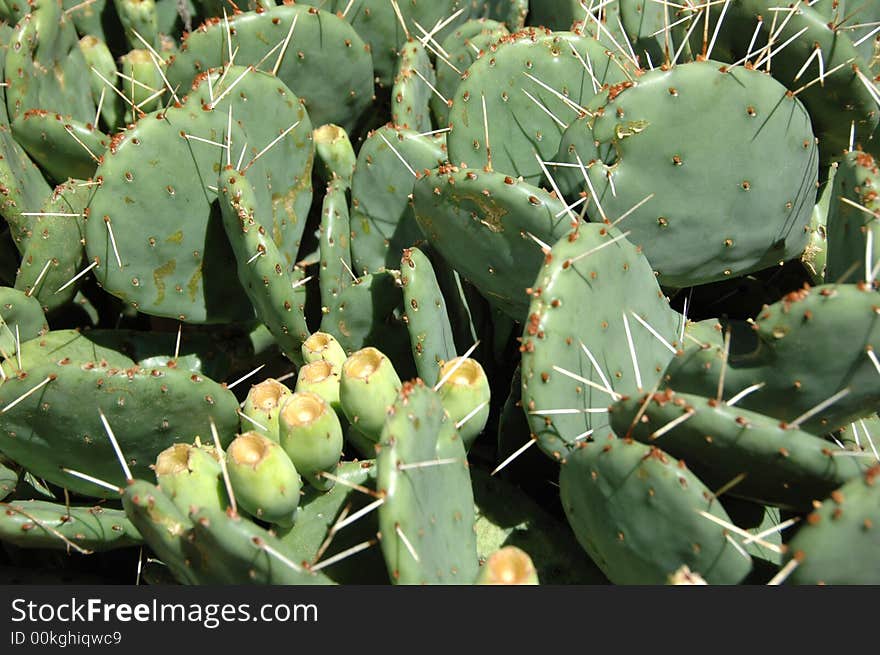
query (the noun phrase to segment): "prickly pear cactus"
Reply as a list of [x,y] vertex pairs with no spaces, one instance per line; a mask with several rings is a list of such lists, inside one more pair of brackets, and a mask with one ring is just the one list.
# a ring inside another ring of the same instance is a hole
[[395,584],[465,584],[475,579],[478,568],[474,524],[474,503],[464,447],[438,396],[424,385],[407,383],[402,389],[397,401],[390,409],[382,432],[377,459],[377,489],[385,500],[379,510],[379,523],[382,535],[381,545],[390,577]]

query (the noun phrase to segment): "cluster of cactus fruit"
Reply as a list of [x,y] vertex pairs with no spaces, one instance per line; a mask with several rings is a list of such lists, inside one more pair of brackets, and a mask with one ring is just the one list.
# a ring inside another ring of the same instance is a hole
[[161,584],[755,584],[880,583],[880,158],[880,4],[873,0],[684,0],[679,4],[638,0],[249,0],[246,6],[207,0],[0,0],[0,470],[0,578],[122,581]]

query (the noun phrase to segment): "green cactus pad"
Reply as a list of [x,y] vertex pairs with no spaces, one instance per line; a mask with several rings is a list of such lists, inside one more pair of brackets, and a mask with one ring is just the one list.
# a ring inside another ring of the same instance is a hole
[[[226,20],[220,19],[210,20],[187,36],[168,67],[168,78],[172,86],[181,85],[185,89],[198,74],[227,63],[229,59],[228,53],[238,48],[234,63],[243,66],[253,66],[271,73],[283,53],[276,72],[278,78],[303,100],[306,109],[317,126],[332,122],[349,130],[373,98],[373,77],[372,64],[366,46],[354,29],[342,19],[328,12],[301,5],[284,5],[257,12],[253,11],[229,15],[228,22],[232,35],[231,46],[227,41]],[[291,25],[295,19],[296,24],[291,35]],[[278,49],[270,55],[270,50],[279,45]]]
[[429,105],[434,93],[431,87],[436,87],[436,75],[427,49],[419,40],[411,39],[402,46],[391,96],[392,120],[395,125],[418,132],[426,132],[432,129],[430,109]]
[[[672,360],[665,375],[670,387],[679,392],[708,396],[715,395],[721,373],[725,367],[723,398],[728,399],[757,383],[764,385],[740,401],[738,406],[790,423],[797,423],[801,429],[816,435],[822,435],[874,412],[880,402],[880,378],[870,356],[880,349],[880,295],[860,285],[838,284],[807,288],[787,294],[782,300],[765,308],[751,326],[736,322],[728,323],[732,336],[727,366],[723,367],[724,349],[720,330],[700,336],[700,344],[688,341],[683,353]],[[817,344],[836,343],[834,357],[829,357]]]
[[16,353],[19,345],[48,333],[48,325],[42,309],[38,301],[24,292],[16,289],[5,287],[0,287],[0,354],[5,358],[13,357]]
[[121,510],[99,507],[79,507],[37,500],[0,502],[0,542],[5,542],[23,548],[32,548],[62,550],[69,549],[71,543],[80,548],[94,552],[141,545],[142,540],[138,531]]
[[183,548],[184,539],[187,533],[192,527],[191,521],[159,487],[142,480],[137,480],[125,487],[122,497],[122,502],[126,515],[141,535],[144,541],[156,555],[170,570],[178,581],[183,584],[198,584],[199,580],[188,564]]
[[877,224],[877,216],[880,211],[880,173],[876,160],[869,154],[858,151],[849,153],[839,162],[831,190],[827,216],[826,231],[828,240],[826,282],[842,281],[846,278],[866,281],[875,277],[874,269],[880,258],[880,231]]
[[617,231],[601,225],[588,224],[554,244],[534,284],[528,322],[524,329],[522,347],[522,402],[538,444],[545,453],[556,459],[563,457],[570,448],[608,424],[606,409],[619,394],[626,395],[649,389],[658,381],[677,348],[682,317],[672,310],[657,283],[645,257]]
[[[134,127],[115,138],[95,176],[102,182],[91,200],[85,234],[88,260],[100,262],[93,273],[104,289],[142,312],[197,323],[252,319],[253,309],[239,282],[234,268],[227,265],[234,257],[223,228],[219,208],[214,205],[218,173],[228,156],[223,146],[228,134],[228,115],[188,103],[179,108],[172,108],[143,117]],[[231,130],[233,147],[243,145],[248,139],[234,121]]]
[[209,379],[178,369],[116,369],[103,364],[63,360],[35,365],[0,385],[3,425],[0,450],[34,474],[48,481],[89,496],[112,497],[116,492],[83,480],[63,471],[62,466],[122,487],[125,477],[99,415],[100,409],[113,430],[133,476],[146,477],[159,452],[176,442],[189,441],[200,434],[207,443],[211,439],[210,420],[215,422],[222,443],[229,443],[238,426],[238,403],[232,393]]
[[[880,122],[880,110],[864,82],[871,76],[867,63],[853,45],[850,34],[844,25],[834,23],[820,11],[803,3],[778,15],[776,22],[771,19],[776,5],[773,0],[733,0],[729,5],[712,53],[714,59],[730,63],[743,62],[747,54],[750,66],[766,69],[781,83],[794,92],[809,112],[814,131],[819,140],[820,158],[825,163],[839,157],[848,146],[854,125],[854,143],[866,143]],[[709,19],[714,26],[717,22],[723,6],[711,4]],[[768,65],[766,45],[772,28],[774,36],[772,57]],[[815,57],[802,73],[803,66],[818,46],[822,53],[821,71],[819,57]],[[853,23],[871,22],[869,16],[860,14]],[[761,27],[753,43],[752,37],[760,21]]]
[[445,301],[430,261],[418,248],[404,249],[400,265],[406,323],[410,338],[413,356],[420,378],[428,384],[433,385],[438,381],[440,366],[456,356],[456,349]]
[[515,177],[522,176],[527,183],[538,184],[544,174],[537,158],[547,161],[555,157],[562,135],[571,121],[583,114],[582,106],[605,85],[615,85],[629,80],[626,64],[594,38],[576,33],[562,32],[550,33],[540,29],[531,29],[502,38],[491,55],[477,59],[467,71],[455,94],[449,116],[451,130],[447,136],[450,161],[456,165],[464,164],[473,169],[493,170]]
[[0,501],[3,500],[14,492],[19,481],[19,472],[2,461],[0,461]]
[[244,174],[227,167],[220,176],[219,184],[220,202],[224,228],[235,255],[239,279],[244,287],[260,319],[269,329],[286,356],[296,363],[300,361],[302,343],[309,335],[303,312],[304,286],[295,287],[283,256],[265,226],[266,221],[257,216],[257,208],[265,205],[265,192],[260,195],[261,188],[255,188]]
[[834,492],[807,518],[806,523],[788,544],[788,562],[797,561],[798,565],[791,574],[788,582],[796,584],[880,585],[880,484],[880,466],[875,466],[862,476],[847,483]]
[[103,92],[104,99],[101,105],[101,116],[106,130],[113,131],[123,123],[125,111],[125,103],[108,85],[104,80],[112,83],[117,77],[118,69],[114,58],[107,44],[92,32],[80,39],[79,46],[90,72],[90,84],[93,98],[99,101]]
[[230,116],[246,133],[246,143],[234,142],[231,155],[227,161],[248,174],[254,185],[265,185],[268,191],[258,208],[259,218],[284,257],[287,266],[292,266],[296,260],[312,199],[311,177],[315,151],[312,135],[312,123],[299,98],[280,80],[264,72],[239,66],[230,66],[198,77],[185,104],[211,107],[228,121]]
[[272,533],[239,516],[208,510],[201,510],[191,515],[193,527],[185,539],[183,548],[198,584],[259,584],[292,585],[332,584],[323,573],[310,573],[296,561],[296,554]]
[[0,124],[0,214],[8,223],[13,241],[20,252],[24,249],[25,241],[30,238],[33,217],[22,215],[37,211],[51,194],[52,190],[40,171],[13,137],[8,125]]
[[342,180],[335,180],[328,185],[326,194],[323,200],[319,241],[321,254],[319,280],[322,305],[330,312],[335,312],[343,291],[352,284],[350,240],[351,236],[349,212],[346,188]]
[[[817,151],[809,117],[797,98],[789,97],[784,86],[760,72],[738,68],[725,73],[716,62],[698,62],[644,73],[632,87],[610,92],[605,106],[595,118],[576,122],[565,134],[556,160],[574,165],[558,174],[563,193],[597,191],[599,204],[589,203],[588,212],[593,220],[616,219],[634,209],[621,226],[632,231],[631,242],[641,246],[663,285],[678,287],[702,284],[754,271],[800,255],[808,243],[811,212],[816,201]],[[718,125],[723,123],[729,142],[718,143]],[[579,162],[588,168],[590,184],[586,184]]]
[[332,124],[326,124],[312,131],[315,144],[316,154],[320,163],[319,172],[327,184],[335,179],[339,179],[345,188],[350,188],[356,164],[357,157],[349,136],[343,128]]
[[393,269],[398,266],[402,250],[413,245],[422,235],[415,221],[410,200],[414,185],[426,169],[433,169],[446,160],[444,135],[422,136],[413,131],[386,125],[371,133],[360,148],[352,184],[351,224],[352,236],[351,246],[353,268],[360,274],[375,272],[384,268]]
[[[508,27],[496,20],[481,19],[477,20],[472,19],[463,24],[445,38],[442,44],[443,49],[447,54],[444,60],[437,58],[436,85],[437,89],[448,102],[454,97],[463,75],[475,60],[490,50],[490,47],[503,37],[509,34]],[[432,94],[430,103],[438,124],[444,127],[448,125],[450,106],[436,94]],[[511,29],[519,29],[514,24]]]
[[563,463],[560,475],[560,492],[565,513],[582,546],[614,584],[665,584],[668,576],[685,564],[712,584],[739,584],[751,570],[751,558],[743,555],[727,540],[728,530],[699,513],[705,512],[730,525],[729,516],[702,482],[680,462],[655,447],[603,436],[598,442],[582,443]]
[[140,48],[143,44],[137,35],[142,38],[151,46],[157,45],[158,27],[158,16],[156,0],[112,0],[117,15],[124,29],[126,39],[131,48]]
[[[760,502],[800,510],[809,510],[813,501],[822,499],[839,486],[862,473],[867,465],[863,458],[856,457],[827,441],[796,429],[787,429],[776,420],[712,399],[666,390],[648,397],[627,398],[611,407],[611,426],[619,437],[631,437],[646,444],[662,447],[665,452],[688,462],[690,468],[706,484],[717,489],[744,474],[744,478],[729,490],[730,494]],[[642,418],[633,424],[634,418],[640,414]],[[662,430],[668,425],[673,425],[667,432]],[[684,420],[675,426],[673,420]]]
[[41,216],[30,217],[29,237],[25,242],[15,286],[36,298],[47,314],[72,302],[78,289],[78,283],[66,285],[81,269],[85,251],[82,244],[84,213],[94,188],[79,180],[71,180],[57,187],[40,209]]
[[552,244],[571,229],[571,217],[566,214],[564,204],[542,189],[500,173],[441,166],[416,182],[414,193],[415,214],[419,225],[431,244],[462,277],[473,283],[490,303],[516,320],[524,320],[528,305],[526,289],[531,287],[543,258],[541,243]]
[[386,500],[378,511],[382,539],[381,544],[390,578],[394,584],[466,584],[475,579],[479,570],[474,529],[474,500],[464,447],[437,394],[418,382],[404,385],[396,402],[390,409],[382,432],[377,458],[377,489]]

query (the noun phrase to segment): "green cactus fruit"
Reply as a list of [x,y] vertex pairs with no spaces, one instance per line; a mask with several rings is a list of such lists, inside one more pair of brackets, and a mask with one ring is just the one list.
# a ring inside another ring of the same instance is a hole
[[58,186],[41,208],[38,216],[32,217],[29,227],[29,238],[25,241],[15,285],[19,289],[36,298],[47,314],[71,304],[78,290],[78,283],[68,284],[80,271],[84,256],[84,249],[82,244],[84,213],[93,189],[86,181],[71,180]]
[[880,209],[880,170],[874,157],[861,151],[848,152],[839,162],[834,178],[828,207],[826,228],[828,243],[826,281],[831,282],[842,281],[848,278],[873,282],[877,263],[880,258],[880,232],[875,221]]
[[0,541],[22,548],[53,549],[74,549],[82,553],[105,551],[139,545],[142,541],[140,534],[122,510],[99,507],[78,507],[38,500],[0,502]]
[[418,132],[427,132],[432,129],[430,109],[431,98],[436,92],[436,75],[426,46],[416,39],[410,38],[401,48],[391,95],[391,107],[392,121],[395,125]]
[[310,485],[319,490],[326,491],[336,483],[330,478],[326,477],[322,473],[334,473],[342,456],[343,442],[342,426],[336,413],[322,397],[313,392],[296,392],[285,401],[281,408],[279,424],[280,443],[299,473]]
[[[274,74],[301,98],[309,115],[316,125],[334,123],[349,131],[373,99],[373,76],[372,63],[365,44],[352,27],[341,18],[326,11],[298,4],[281,6],[230,15],[228,19],[209,21],[187,35],[179,51],[169,64],[168,79],[172,86],[181,85],[184,89],[200,73],[229,62],[229,54],[236,51],[235,61],[238,65],[255,67]],[[227,38],[227,29],[232,33],[231,43]]]
[[234,440],[226,450],[226,464],[231,485],[238,505],[253,516],[261,520],[284,526],[292,526],[299,500],[302,482],[296,468],[279,444],[255,432],[245,432]]
[[[575,122],[563,138],[556,161],[574,165],[558,176],[561,192],[570,195],[572,190],[599,194],[587,212],[596,221],[628,216],[622,226],[631,231],[630,241],[641,246],[663,285],[682,287],[702,284],[758,270],[800,255],[808,244],[810,215],[815,203],[818,164],[816,144],[807,110],[780,83],[760,72],[739,68],[728,71],[715,62],[692,63],[646,73],[628,88],[611,90],[604,108],[594,117]],[[723,145],[723,157],[716,139],[718,121],[724,124],[731,143]],[[683,124],[682,114],[693,118]]]
[[[141,312],[192,322],[223,322],[252,319],[253,308],[240,284],[234,268],[227,265],[233,256],[214,202],[216,197],[217,171],[229,158],[225,146],[229,127],[226,113],[207,111],[188,103],[144,117],[131,129],[115,138],[96,174],[101,181],[90,203],[85,235],[88,260],[99,262],[93,273],[103,288]],[[249,140],[234,122],[231,131],[233,147]]]
[[475,359],[455,357],[444,362],[439,371],[439,379],[445,381],[438,391],[444,408],[455,425],[466,450],[470,449],[474,441],[483,431],[488,421],[490,410],[490,389],[489,380],[482,366]]
[[293,392],[287,386],[273,378],[269,378],[251,387],[241,411],[247,418],[243,417],[241,422],[242,432],[252,431],[275,442],[279,442],[279,416],[280,408],[284,402]]
[[300,367],[298,372],[295,391],[300,392],[312,392],[319,396],[330,405],[340,418],[344,418],[340,401],[340,369],[335,367],[325,360],[318,360]]
[[260,319],[268,327],[286,356],[296,363],[300,362],[302,344],[309,334],[303,311],[304,299],[304,288],[301,284],[297,290],[285,264],[283,256],[262,223],[256,215],[256,208],[260,206],[259,192],[266,190],[253,187],[247,177],[228,166],[221,174],[219,184],[220,201],[224,227],[236,258],[239,277]]
[[500,173],[471,170],[445,166],[432,171],[417,182],[414,191],[415,214],[419,225],[431,244],[459,274],[473,284],[491,304],[516,320],[524,321],[528,308],[526,289],[532,286],[543,258],[542,244],[551,244],[569,232],[576,217],[566,214],[564,203],[542,189]]
[[538,585],[539,581],[536,569],[531,557],[524,551],[515,546],[506,546],[494,552],[481,567],[475,584],[482,585]]
[[530,9],[528,0],[477,0],[475,8],[472,12],[472,16],[481,16],[504,24],[508,30],[515,31],[523,28]]
[[493,170],[515,177],[523,177],[528,184],[538,184],[544,175],[541,161],[551,161],[556,155],[563,133],[571,121],[584,114],[583,105],[605,86],[626,83],[633,77],[626,63],[597,40],[585,34],[569,32],[552,32],[531,28],[501,39],[492,55],[477,59],[467,71],[455,94],[449,116],[451,130],[447,136],[450,162],[477,170]]
[[319,162],[318,171],[324,180],[329,183],[337,178],[345,188],[350,188],[356,164],[356,155],[348,134],[343,128],[333,124],[326,124],[312,131],[316,152]]
[[134,123],[137,119],[147,113],[153,112],[162,106],[161,97],[165,88],[160,68],[161,64],[154,63],[153,55],[147,50],[135,48],[120,58],[121,72],[120,86],[123,94],[131,103],[127,105],[124,119],[126,124]]
[[181,512],[187,515],[194,509],[205,507],[222,511],[229,507],[229,500],[222,476],[222,471],[218,456],[214,447],[197,444],[176,443],[164,450],[157,456],[154,468],[158,486],[167,497],[171,499]]
[[345,415],[350,423],[370,441],[379,442],[388,409],[395,401],[401,388],[401,381],[391,361],[379,349],[368,347],[351,354],[344,363],[340,380],[340,401]]
[[[513,546],[522,549],[532,557],[537,574],[544,584],[608,584],[607,579],[590,559],[584,556],[583,551],[567,523],[550,514],[526,493],[514,485],[475,467],[470,467],[475,503],[475,527],[479,558],[483,563],[495,552],[504,547]],[[542,457],[540,461],[550,463],[547,459]],[[551,475],[559,475],[555,469]]]
[[113,132],[124,123],[125,104],[119,96],[107,83],[113,84],[116,80],[118,71],[116,62],[106,42],[92,33],[88,33],[80,39],[79,46],[91,74],[90,78],[90,85],[93,98],[97,99],[101,109],[100,115],[103,120],[103,126],[107,132]]
[[[401,278],[404,300],[404,311],[413,355],[420,378],[430,385],[434,385],[440,377],[440,368],[443,363],[452,360],[456,355],[456,348],[444,297],[430,260],[417,248],[404,249],[400,264]],[[452,417],[457,420],[462,417]]]
[[805,523],[787,545],[787,565],[796,566],[788,579],[792,584],[810,584],[873,585],[880,584],[880,504],[880,466],[875,466],[862,476],[847,483],[835,491],[807,518]]
[[271,532],[238,515],[207,510],[201,510],[191,515],[193,529],[186,535],[183,547],[193,574],[200,584],[258,584],[293,585],[332,584],[323,573],[311,573],[295,560],[296,554]]
[[157,4],[155,0],[112,0],[117,14],[124,29],[125,36],[130,48],[139,48],[143,46],[145,40],[150,47],[158,45],[158,19]]
[[827,441],[796,429],[788,429],[777,420],[709,398],[676,393],[668,389],[648,396],[627,398],[615,404],[610,410],[611,426],[618,437],[631,437],[645,444],[661,446],[670,455],[687,461],[690,469],[707,485],[717,489],[741,477],[728,493],[732,495],[797,510],[809,510],[813,501],[822,499],[839,486],[864,472],[865,464]]
[[421,135],[413,131],[387,125],[371,133],[360,148],[352,182],[351,227],[352,232],[351,249],[353,267],[360,275],[385,269],[393,269],[398,266],[402,250],[413,245],[422,236],[413,214],[410,198],[415,184],[425,169],[435,168],[445,160],[445,135]]
[[[210,379],[175,368],[113,369],[105,363],[79,362],[63,359],[34,365],[0,385],[0,413],[3,417],[0,450],[35,475],[83,495],[112,498],[126,479],[103,421],[113,430],[132,477],[144,477],[160,452],[174,443],[201,435],[207,442],[212,420],[222,443],[229,443],[238,427],[238,402],[232,393]],[[63,469],[74,470],[109,483],[113,490],[82,480]]]
[[13,357],[19,350],[20,344],[42,336],[48,331],[48,325],[41,306],[36,299],[22,291],[6,287],[0,287],[0,355],[6,359]]
[[12,468],[2,461],[0,461],[0,501],[4,500],[7,497],[14,492],[19,481],[19,473],[16,469]]
[[[829,163],[849,147],[852,131],[854,143],[867,143],[880,120],[877,104],[865,83],[870,73],[868,66],[854,46],[846,26],[829,20],[823,13],[802,3],[777,16],[777,21],[769,20],[775,6],[772,0],[736,0],[729,3],[722,26],[718,32],[711,55],[714,59],[730,63],[747,64],[756,69],[765,69],[797,96],[809,113],[819,144],[820,158],[823,163]],[[709,4],[709,22],[717,25],[722,9],[721,5],[702,2],[694,8],[703,10]],[[861,16],[853,21],[859,23],[870,19]],[[768,53],[767,44],[771,34],[773,43]],[[694,52],[701,53],[703,48],[694,46]],[[693,34],[692,40],[703,39]],[[733,71],[743,71],[738,65]],[[813,54],[821,50],[821,57]]]
[[[447,56],[443,59],[438,59],[436,74],[436,87],[440,94],[433,94],[430,101],[437,124],[446,127],[449,123],[449,101],[454,97],[463,75],[475,60],[491,50],[495,43],[509,34],[509,28],[503,24],[503,17],[499,16],[497,20],[484,19],[472,19],[461,25],[444,39],[442,47]],[[507,24],[515,30],[520,28],[513,22]]]
[[394,584],[467,584],[478,576],[478,563],[474,525],[474,500],[464,446],[437,394],[418,380],[404,385],[390,410],[381,434],[377,457],[377,489],[385,501],[378,510],[382,550],[390,578]]
[[611,437],[606,440],[580,444],[563,462],[560,475],[560,492],[565,513],[581,545],[614,584],[664,584],[668,576],[685,564],[712,584],[738,584],[751,570],[751,557],[743,555],[728,538],[729,530],[717,522],[730,525],[729,516],[702,482],[679,461],[655,447]]
[[587,223],[557,242],[547,254],[545,264],[535,280],[528,320],[524,329],[522,345],[522,402],[539,447],[553,459],[563,458],[568,450],[608,424],[607,408],[617,397],[649,389],[660,380],[664,370],[679,346],[679,331],[684,319],[672,309],[661,291],[644,255],[613,228]]
[[342,293],[352,282],[350,246],[350,226],[348,202],[346,188],[341,180],[334,180],[328,184],[327,191],[323,201],[319,234],[319,242],[321,258],[319,278],[322,306],[331,313],[336,311]]
[[160,488],[143,480],[136,480],[125,487],[122,497],[122,504],[126,515],[154,554],[168,567],[178,581],[184,584],[197,584],[198,580],[188,563],[183,548],[185,536],[192,527],[191,521]]
[[347,357],[345,351],[336,339],[331,334],[323,332],[315,332],[303,343],[302,350],[302,355],[304,362],[311,363],[318,361],[327,361],[333,367],[336,372],[340,371]]
[[[877,320],[880,295],[861,285],[836,284],[803,289],[789,293],[778,302],[765,308],[751,324],[729,322],[724,329],[731,331],[729,357],[724,357],[725,349],[720,330],[708,332],[696,342],[688,340],[684,352],[671,361],[665,375],[669,386],[680,393],[715,395],[724,370],[722,398],[728,399],[755,385],[760,385],[737,404],[743,408],[778,419],[793,427],[820,436],[876,411],[880,397],[880,381],[873,360],[880,345],[880,327]],[[837,344],[832,358],[815,344]]]

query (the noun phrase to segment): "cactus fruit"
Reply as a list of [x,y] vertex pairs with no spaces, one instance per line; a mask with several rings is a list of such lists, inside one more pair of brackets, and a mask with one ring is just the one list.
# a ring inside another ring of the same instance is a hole
[[318,331],[314,333],[303,343],[302,350],[302,354],[303,360],[307,363],[312,363],[318,361],[325,361],[329,363],[337,373],[340,372],[344,363],[347,358],[345,351],[332,334]]
[[231,485],[237,504],[251,515],[261,520],[282,525],[292,525],[299,500],[301,485],[300,476],[290,459],[278,443],[255,432],[245,432],[230,443],[226,450],[226,464]]
[[383,427],[387,410],[395,401],[401,388],[401,381],[391,361],[381,352],[375,348],[369,347],[352,354],[344,363],[340,380],[340,402],[348,421],[370,440],[375,442],[379,440]]
[[300,392],[312,392],[319,396],[342,418],[344,414],[340,403],[340,380],[339,367],[335,367],[325,360],[317,360],[301,367],[298,372],[295,391]]
[[242,432],[253,431],[275,442],[279,442],[279,414],[281,406],[292,393],[291,389],[274,379],[270,378],[251,386],[241,412],[246,416],[242,418]]
[[535,585],[539,584],[538,576],[534,564],[528,554],[515,546],[507,546],[492,554],[482,566],[476,584],[489,585]]
[[334,483],[333,478],[322,475],[326,473],[333,474],[341,458],[343,446],[342,426],[333,408],[318,394],[306,391],[299,391],[287,398],[281,408],[279,416],[279,433],[281,446],[304,479],[315,488],[324,491],[330,489]]
[[219,457],[213,447],[178,443],[159,453],[153,466],[159,488],[184,514],[188,514],[192,509],[205,507],[222,511],[228,506],[229,501],[223,480]]
[[466,449],[469,450],[475,440],[483,431],[489,418],[490,388],[489,381],[483,368],[476,360],[469,358],[464,359],[456,357],[445,361],[439,371],[439,379],[444,382],[438,389],[442,404],[453,422]]

